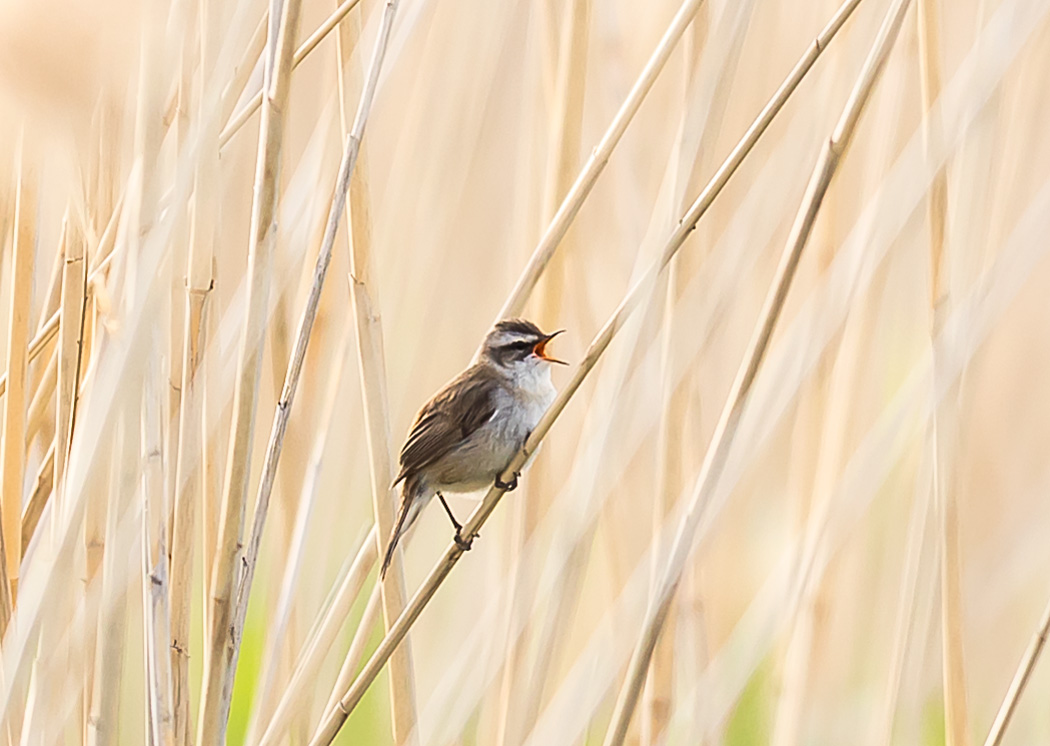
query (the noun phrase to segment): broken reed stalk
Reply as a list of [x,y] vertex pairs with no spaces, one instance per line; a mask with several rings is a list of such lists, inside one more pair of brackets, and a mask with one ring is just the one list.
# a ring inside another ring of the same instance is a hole
[[[346,0],[301,44],[295,52],[292,63],[293,71],[361,0]],[[249,101],[227,124],[221,131],[219,139],[219,148],[224,148],[229,141],[240,129],[260,106],[262,102],[263,91],[259,90]],[[261,22],[264,29],[266,25],[266,15]],[[261,34],[265,37],[265,31]]]
[[681,37],[697,12],[702,0],[684,0],[621,106],[564,198],[508,298],[501,309],[495,321],[520,314],[528,298],[575,217],[590,193],[616,147]]
[[[374,262],[372,256],[371,216],[367,159],[362,153],[351,178],[349,193],[345,198],[349,268],[349,290],[356,332],[358,368],[364,414],[365,433],[378,557],[382,554],[394,523],[397,489],[391,487],[395,472],[381,313],[374,276]],[[407,743],[417,724],[416,699],[411,649],[406,643],[391,659],[389,677],[393,742],[399,744]],[[337,81],[341,129],[360,139],[368,112],[364,96],[351,126],[348,109],[348,73],[357,80],[362,76],[352,61],[351,50],[359,42],[361,31],[360,15],[356,13],[349,23],[342,24],[337,34]],[[379,582],[385,633],[404,610],[407,596],[401,554],[397,552],[385,577]],[[377,84],[379,67],[384,56],[397,3],[389,2],[386,9],[364,89],[370,102]],[[355,632],[355,640],[371,630],[369,621],[368,628]]]
[[[330,209],[309,295],[298,325],[295,342],[288,366],[280,399],[277,404],[260,480],[251,534],[246,547],[237,589],[236,606],[225,649],[228,656],[223,680],[222,699],[224,703],[223,722],[227,717],[252,582],[285,433],[318,307],[338,228],[349,190],[351,176],[356,165],[365,128],[372,105],[398,4],[397,0],[388,0],[382,19],[365,86],[362,92],[353,127],[347,138]],[[219,631],[227,633],[226,624]]]
[[168,510],[161,466],[161,426],[154,397],[144,396],[141,418],[142,450],[140,460],[143,465],[141,481],[141,526],[143,637],[146,686],[146,717],[148,742],[156,746],[174,746],[173,687],[171,670],[168,553]]
[[[95,252],[96,256],[102,257],[95,269],[93,269],[88,277],[88,285],[101,280],[101,274],[108,269],[112,256],[112,251],[123,204],[123,193],[112,214]],[[40,326],[29,343],[27,353],[29,362],[34,361],[47,344],[54,339],[59,330],[61,309],[51,314]],[[7,371],[0,375],[0,396],[5,395],[7,383]]]
[[56,443],[53,438],[38,469],[29,498],[22,515],[22,541],[23,553],[27,550],[39,524],[48,496],[53,492]]
[[1026,685],[1050,633],[1050,602],[1048,602],[1035,632],[1021,660],[985,741],[983,746],[999,746]]
[[19,160],[16,194],[13,262],[9,311],[7,352],[8,390],[3,410],[2,443],[2,481],[0,485],[0,523],[2,527],[0,559],[6,563],[6,572],[9,589],[0,593],[7,596],[13,608],[17,597],[17,586],[22,555],[22,532],[21,519],[24,475],[27,398],[26,382],[27,370],[27,344],[33,285],[32,278],[36,238],[37,174],[22,148]]
[[213,256],[218,204],[218,119],[203,114],[211,104],[205,92],[208,88],[205,73],[214,69],[218,44],[213,34],[216,27],[213,5],[202,6],[198,21],[200,44],[200,70],[198,111],[204,124],[201,134],[200,154],[195,175],[193,216],[190,228],[189,249],[183,318],[181,400],[178,415],[179,423],[175,465],[174,504],[166,507],[172,511],[169,599],[170,620],[168,629],[172,678],[172,713],[174,739],[177,746],[188,746],[191,740],[190,687],[189,665],[190,651],[190,616],[192,604],[194,556],[198,530],[196,523],[204,486],[204,466],[203,433],[205,429],[201,364],[207,344],[207,303],[212,287]]
[[[628,292],[592,342],[568,384],[559,394],[521,449],[500,476],[504,482],[512,478],[534,452],[570,400],[639,303],[650,295],[665,268],[802,80],[859,4],[861,0],[846,0],[803,55],[681,219],[664,246],[660,256]],[[405,611],[383,639],[350,688],[311,741],[311,746],[331,743],[346,718],[358,703],[387,660],[463,554],[458,544],[452,542],[410,601]],[[503,495],[503,490],[493,486],[462,528],[462,535],[469,541],[474,538]]]
[[646,677],[648,666],[691,549],[694,537],[710,495],[716,487],[736,433],[739,420],[785,301],[803,251],[830,183],[850,143],[858,121],[893,47],[910,0],[895,0],[887,14],[840,117],[818,159],[751,339],[735,378],[708,447],[690,503],[674,540],[653,607],[648,612],[615,705],[613,715],[604,740],[605,746],[621,746]]
[[229,705],[225,682],[232,657],[230,627],[233,620],[234,602],[248,486],[259,380],[267,315],[272,256],[276,239],[276,213],[285,117],[289,96],[292,55],[299,25],[302,0],[288,0],[283,5],[274,58],[275,63],[262,113],[253,197],[248,256],[248,289],[247,306],[238,355],[228,453],[214,561],[211,570],[212,581],[208,630],[206,635],[204,676],[198,725],[198,742],[203,744],[224,743]]
[[60,334],[58,345],[58,368],[57,379],[55,493],[51,524],[53,528],[57,527],[60,513],[64,506],[62,491],[73,426],[82,350],[80,345],[86,307],[86,293],[84,247],[78,232],[69,226],[64,251],[65,260],[62,279],[62,293],[56,329]]

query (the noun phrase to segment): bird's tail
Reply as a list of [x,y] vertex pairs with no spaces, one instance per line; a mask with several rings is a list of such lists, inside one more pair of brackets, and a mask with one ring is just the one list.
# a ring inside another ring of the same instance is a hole
[[381,579],[383,579],[391,563],[397,544],[413,524],[425,501],[421,499],[422,495],[416,483],[406,481],[402,489],[402,497],[397,520],[388,539],[380,575]]

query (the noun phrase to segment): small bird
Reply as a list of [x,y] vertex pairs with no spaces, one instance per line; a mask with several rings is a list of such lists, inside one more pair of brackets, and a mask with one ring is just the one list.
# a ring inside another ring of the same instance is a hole
[[455,541],[466,551],[471,543],[461,537],[461,527],[444,498],[442,492],[473,492],[493,483],[509,492],[517,486],[517,473],[508,485],[499,481],[500,474],[523,444],[557,394],[550,377],[552,363],[567,364],[546,354],[546,345],[564,329],[548,334],[526,319],[500,320],[486,337],[478,361],[441,389],[419,412],[400,454],[400,470],[392,486],[403,483],[398,517],[387,544],[380,577],[384,577],[398,542],[433,496],[437,495],[456,530]]

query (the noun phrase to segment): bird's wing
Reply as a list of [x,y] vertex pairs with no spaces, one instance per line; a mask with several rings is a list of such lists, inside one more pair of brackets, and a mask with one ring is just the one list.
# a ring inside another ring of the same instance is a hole
[[419,414],[400,455],[401,468],[395,484],[414,472],[419,471],[434,463],[458,446],[493,416],[496,411],[494,394],[499,385],[484,369],[476,366],[465,372],[447,386],[425,405]]

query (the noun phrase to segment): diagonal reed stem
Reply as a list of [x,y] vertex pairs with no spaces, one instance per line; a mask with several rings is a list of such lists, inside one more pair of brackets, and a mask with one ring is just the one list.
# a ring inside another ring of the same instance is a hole
[[[504,470],[501,481],[507,481],[519,470],[536,449],[614,337],[643,299],[649,297],[660,275],[699,221],[820,56],[859,4],[860,0],[846,0],[797,63],[680,221],[665,244],[661,255],[629,291],[593,341],[569,383],[560,393],[521,449]],[[462,549],[453,541],[431,571],[402,614],[384,638],[352,685],[311,741],[312,746],[331,743],[349,714],[360,701],[367,689],[462,555]],[[493,486],[461,530],[468,541],[476,536],[502,496],[503,491]]]
[[1021,660],[983,746],[999,746],[1003,738],[1020,698],[1050,634],[1050,602],[1048,602],[1037,628]]
[[653,606],[649,611],[618,696],[604,742],[606,746],[621,746],[646,678],[647,670],[692,547],[692,541],[711,494],[716,488],[736,433],[740,418],[783,307],[802,254],[831,181],[850,143],[860,117],[892,49],[910,0],[895,0],[887,14],[839,120],[818,159],[754,331],[713,434],[690,502],[672,546],[669,557]]

